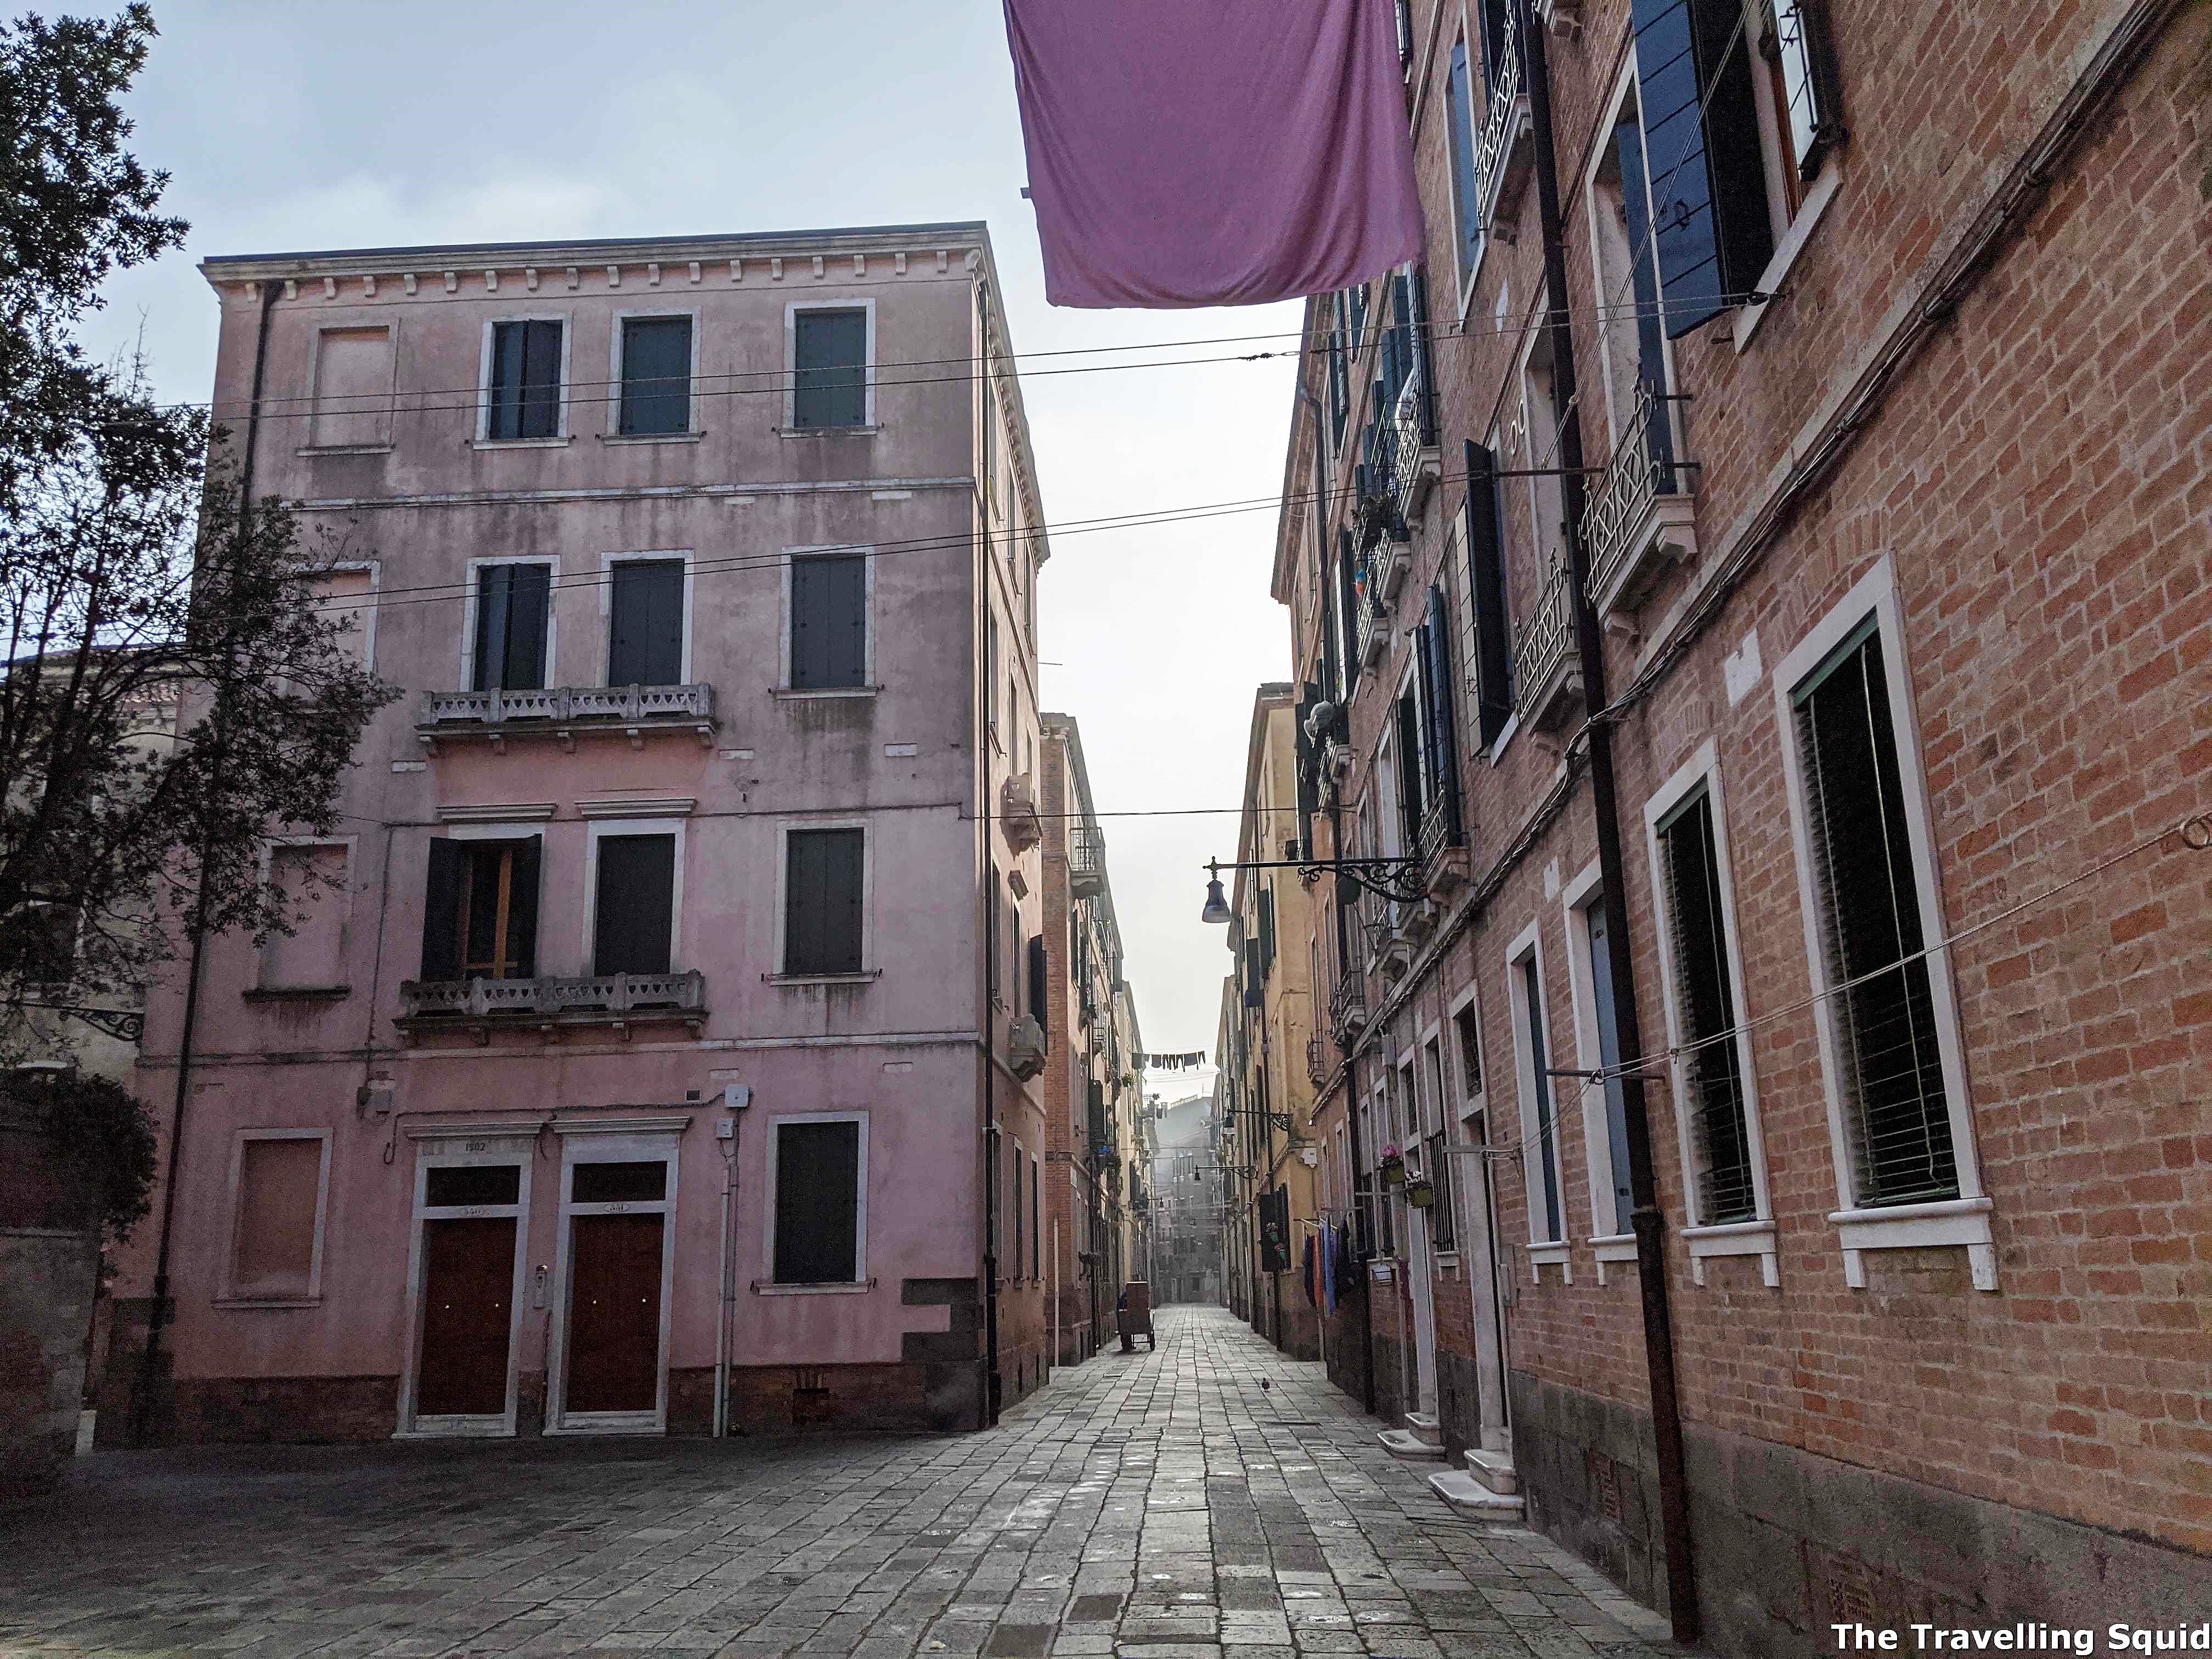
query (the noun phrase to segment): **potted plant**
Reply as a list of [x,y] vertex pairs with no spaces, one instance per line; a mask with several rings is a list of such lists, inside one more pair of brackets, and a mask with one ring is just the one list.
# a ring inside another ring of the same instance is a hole
[[1435,1203],[1436,1191],[1433,1182],[1425,1178],[1416,1178],[1408,1182],[1405,1189],[1406,1200],[1415,1208],[1427,1209]]
[[1379,1172],[1385,1185],[1393,1188],[1404,1185],[1407,1178],[1403,1159],[1399,1149],[1395,1145],[1388,1145],[1382,1150],[1378,1166]]

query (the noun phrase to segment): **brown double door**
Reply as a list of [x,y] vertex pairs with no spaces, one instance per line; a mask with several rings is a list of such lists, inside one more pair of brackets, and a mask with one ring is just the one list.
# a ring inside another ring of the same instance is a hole
[[507,1408],[517,1220],[505,1218],[427,1219],[422,1224],[422,1329],[415,1411],[418,1416],[503,1415]]
[[576,1215],[572,1228],[565,1410],[570,1413],[650,1412],[658,1405],[664,1215],[656,1213]]

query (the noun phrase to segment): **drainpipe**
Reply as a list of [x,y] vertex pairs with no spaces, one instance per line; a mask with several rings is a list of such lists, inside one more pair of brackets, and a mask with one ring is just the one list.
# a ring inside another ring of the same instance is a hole
[[[995,1053],[991,988],[988,977],[983,987],[981,1024],[986,1170],[978,1193],[983,1210],[983,1280],[986,1347],[985,1427],[997,1427],[1000,1414],[1000,1382],[999,1374],[998,1243],[990,1198],[1001,1166],[995,1112]],[[997,945],[993,933],[993,893],[990,885],[992,832],[994,819],[988,726],[995,685],[988,682],[983,647],[988,632],[993,556],[987,505],[977,502],[982,528],[981,556],[977,568],[978,619],[976,636],[981,692],[975,708],[976,750],[983,797],[981,815],[985,881],[979,894],[979,939],[983,941],[987,959]],[[987,361],[990,344],[987,336],[979,342],[979,383],[985,388],[984,418],[988,418]]]
[[[1651,1404],[1671,1620],[1676,1642],[1695,1642],[1701,1628],[1692,1559],[1682,1428],[1677,1390],[1668,1287],[1644,1079],[1638,1067],[1644,1058],[1633,968],[1609,720],[1601,716],[1585,724],[1607,929],[1616,947],[1607,952],[1619,1046],[1625,1068],[1621,1079],[1650,1396]],[[1541,222],[1549,337],[1560,404],[1567,412],[1559,442],[1571,582],[1587,707],[1601,711],[1607,706],[1603,632],[1589,594],[1588,550],[1582,536],[1583,456],[1545,33],[1529,0],[1519,0],[1521,34],[1527,52],[1537,190]]]
[[721,1194],[713,1434],[717,1439],[728,1435],[731,1343],[734,1291],[732,1278],[732,1227],[742,1118],[732,1116],[729,1150],[723,1154],[726,1175]]
[[[207,849],[204,845],[198,891],[189,929],[187,980],[167,1152],[158,1249],[138,1383],[132,1402],[127,1439],[133,1448],[144,1446],[149,1430],[161,1332],[169,1304],[169,1270],[173,1239],[176,1182],[179,1172],[183,1126],[187,1107],[210,895],[207,878]],[[282,288],[278,283],[264,281],[262,289],[252,391],[240,471],[239,534],[242,541],[250,526],[257,437],[261,418],[267,344],[273,308]],[[210,718],[220,717],[220,702]]]

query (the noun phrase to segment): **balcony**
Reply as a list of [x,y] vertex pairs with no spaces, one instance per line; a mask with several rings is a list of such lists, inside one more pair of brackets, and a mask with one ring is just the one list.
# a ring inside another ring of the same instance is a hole
[[1695,559],[1695,498],[1680,487],[1679,474],[1686,464],[1675,459],[1668,402],[1648,384],[1640,384],[1632,414],[1617,441],[1602,481],[1586,505],[1582,528],[1591,563],[1592,599],[1601,618],[1630,611],[1642,601],[1669,565]]
[[549,739],[572,751],[579,737],[623,736],[641,750],[648,736],[675,732],[694,734],[702,747],[711,747],[716,726],[709,684],[568,688],[425,693],[415,730],[425,753],[435,757],[446,743],[482,740],[501,753],[509,739]]
[[1399,397],[1393,420],[1396,513],[1401,522],[1409,526],[1419,526],[1426,504],[1440,482],[1443,470],[1433,403],[1420,356],[1417,352],[1413,370]]
[[1531,174],[1533,164],[1533,125],[1516,7],[1508,9],[1500,54],[1504,68],[1498,84],[1492,88],[1482,131],[1477,137],[1474,172],[1487,209],[1486,222],[1493,225],[1500,216],[1510,212]]
[[1309,1080],[1316,1089],[1326,1082],[1329,1069],[1327,1059],[1323,1040],[1318,1034],[1309,1038],[1306,1046],[1306,1060]]
[[1575,641],[1574,610],[1570,574],[1555,562],[1533,611],[1515,638],[1516,703],[1522,716],[1534,729],[1548,732],[1559,730],[1579,710],[1583,702],[1583,673]]
[[1106,857],[1103,831],[1096,825],[1079,822],[1071,829],[1068,843],[1068,866],[1072,896],[1079,899],[1095,896],[1103,892],[1107,887]]
[[1354,1047],[1367,1022],[1364,981],[1357,971],[1348,972],[1338,981],[1330,997],[1331,1029],[1339,1044],[1348,1050]]
[[532,1030],[552,1042],[565,1030],[580,1028],[610,1029],[626,1041],[635,1025],[682,1024],[696,1036],[702,1028],[707,1011],[702,973],[692,970],[664,974],[619,974],[583,976],[402,981],[400,1013],[395,1024],[404,1039],[447,1031],[466,1031],[482,1046],[495,1030]]
[[1358,619],[1356,639],[1358,664],[1363,668],[1379,668],[1387,662],[1392,635],[1391,620],[1388,612],[1370,600],[1361,611]]
[[1418,847],[1425,884],[1432,894],[1446,897],[1469,880],[1469,857],[1460,817],[1453,802],[1440,799],[1429,806],[1421,821]]

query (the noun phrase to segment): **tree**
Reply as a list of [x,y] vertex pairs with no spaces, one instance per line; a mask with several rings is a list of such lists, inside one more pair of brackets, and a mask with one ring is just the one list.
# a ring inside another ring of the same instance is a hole
[[137,363],[112,369],[89,362],[68,333],[107,273],[176,245],[185,227],[155,213],[165,175],[147,173],[120,146],[131,130],[112,101],[143,64],[152,21],[136,5],[112,24],[27,18],[0,33],[0,1066],[17,1059],[35,1036],[23,1010],[65,981],[77,997],[135,988],[193,932],[288,931],[293,921],[259,855],[273,830],[326,835],[337,826],[336,791],[368,719],[393,695],[344,649],[345,619],[317,608],[315,584],[328,556],[302,552],[293,519],[278,500],[249,501],[228,435],[196,410],[157,407]]

